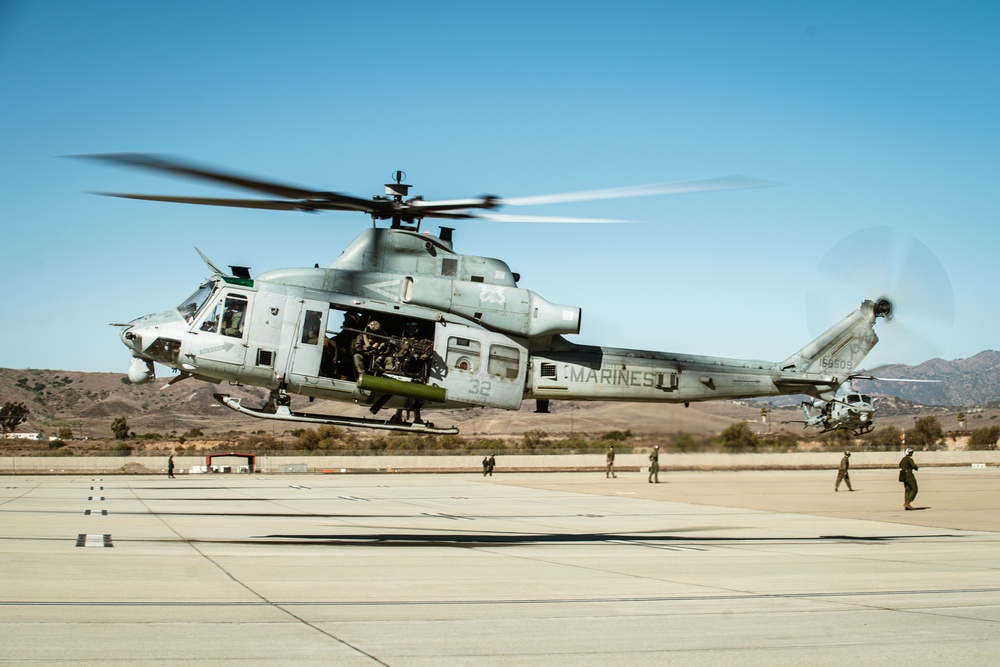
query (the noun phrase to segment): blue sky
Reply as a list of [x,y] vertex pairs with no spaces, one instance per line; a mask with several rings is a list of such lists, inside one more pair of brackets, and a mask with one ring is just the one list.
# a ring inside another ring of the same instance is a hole
[[218,265],[250,265],[254,274],[281,267],[330,263],[370,221],[358,213],[305,214],[176,205],[95,197],[90,190],[229,196],[242,192],[62,158],[66,155],[120,151],[166,153],[289,183],[371,197],[397,168],[424,198],[510,197],[741,174],[782,184],[771,188],[557,205],[508,212],[624,218],[643,222],[631,225],[535,225],[468,222],[455,233],[458,251],[504,259],[522,276],[521,285],[556,303],[583,307],[582,343],[779,361],[876,292],[906,291],[895,321],[878,325],[882,341],[865,364],[963,358],[997,346],[1000,218],[1000,5],[987,2],[387,2],[15,1],[0,2],[0,220],[2,227],[0,367],[125,372],[130,358],[109,324],[175,306],[208,274],[195,245]]

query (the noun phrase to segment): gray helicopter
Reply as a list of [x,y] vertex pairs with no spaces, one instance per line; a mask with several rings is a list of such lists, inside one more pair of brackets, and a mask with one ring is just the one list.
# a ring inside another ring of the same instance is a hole
[[[820,336],[779,363],[575,344],[564,335],[580,333],[580,308],[554,304],[517,284],[519,279],[502,260],[456,253],[451,228],[443,227],[438,237],[418,230],[423,219],[582,222],[594,219],[503,215],[492,212],[498,207],[766,186],[771,183],[736,177],[511,199],[492,197],[439,201],[410,198],[404,174],[397,171],[382,196],[365,199],[334,192],[311,190],[242,176],[165,157],[141,154],[107,154],[82,157],[271,194],[271,199],[233,199],[114,193],[101,194],[144,200],[295,211],[353,211],[370,215],[373,222],[326,268],[285,268],[252,276],[248,268],[234,266],[228,275],[201,254],[213,275],[176,307],[120,324],[122,341],[134,357],[127,376],[134,385],[155,380],[154,361],[178,372],[166,385],[187,379],[267,388],[270,397],[262,406],[250,407],[228,394],[214,394],[227,407],[257,418],[423,433],[458,433],[457,428],[437,427],[421,418],[421,410],[490,407],[517,410],[524,400],[536,399],[539,412],[546,412],[551,400],[577,400],[680,403],[801,394],[831,403],[878,339],[873,329],[878,318],[890,318],[894,308],[886,297],[867,300]],[[290,404],[294,395],[367,406],[372,417],[336,416],[295,411]],[[376,418],[384,408],[389,419]]]
[[932,380],[876,377],[869,375],[850,375],[837,391],[833,399],[808,401],[801,403],[806,420],[790,420],[783,423],[802,423],[807,427],[821,428],[821,433],[842,429],[849,429],[856,436],[861,436],[874,430],[875,400],[872,395],[857,391],[853,385],[854,380],[886,381],[895,382],[939,382]]

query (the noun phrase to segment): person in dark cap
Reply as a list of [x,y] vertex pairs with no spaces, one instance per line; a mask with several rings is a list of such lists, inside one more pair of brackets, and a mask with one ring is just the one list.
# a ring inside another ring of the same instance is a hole
[[913,448],[906,448],[904,455],[899,464],[900,470],[900,480],[904,485],[904,510],[914,510],[911,504],[916,498],[918,491],[918,486],[914,471],[918,470],[918,466],[914,462],[912,458],[913,452]]
[[842,481],[845,482],[849,491],[853,491],[849,475],[849,467],[851,452],[846,450],[841,460],[835,485],[835,492],[839,490],[839,486]]

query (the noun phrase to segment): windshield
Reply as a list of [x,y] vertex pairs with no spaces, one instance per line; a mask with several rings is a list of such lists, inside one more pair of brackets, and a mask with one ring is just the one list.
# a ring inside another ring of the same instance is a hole
[[184,319],[190,324],[214,291],[215,284],[214,280],[203,284],[190,296],[182,302],[177,309]]

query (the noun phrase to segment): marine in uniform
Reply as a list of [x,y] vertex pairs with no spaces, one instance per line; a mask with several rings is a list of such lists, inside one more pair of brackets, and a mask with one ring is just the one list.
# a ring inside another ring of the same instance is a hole
[[659,446],[655,445],[649,456],[650,463],[649,470],[649,483],[659,483],[658,476],[658,472],[659,468],[658,463],[658,454]]
[[916,498],[918,491],[918,486],[914,471],[918,470],[918,466],[914,462],[912,458],[913,452],[913,448],[907,448],[899,464],[901,471],[900,476],[904,486],[904,510],[914,510],[911,504]]
[[839,486],[842,481],[845,482],[849,491],[853,491],[849,475],[849,467],[851,452],[846,450],[841,460],[835,486],[835,492],[839,490]]

